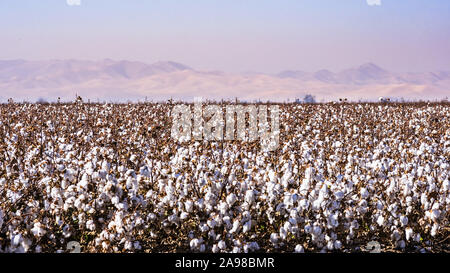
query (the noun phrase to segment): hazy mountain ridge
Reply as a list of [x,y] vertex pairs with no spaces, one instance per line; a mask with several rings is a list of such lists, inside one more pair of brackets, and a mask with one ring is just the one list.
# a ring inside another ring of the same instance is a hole
[[348,69],[335,73],[325,69],[313,73],[309,73],[302,71],[284,71],[276,75],[282,78],[292,78],[304,80],[315,80],[327,83],[364,85],[365,84],[433,84],[439,81],[450,80],[450,73],[442,71],[435,72],[413,73],[398,73],[390,72],[372,63],[367,63],[357,67]]
[[450,73],[444,71],[420,73],[396,73],[390,72],[372,63],[367,63],[357,67],[334,72],[325,69],[314,72],[294,71],[283,71],[275,75],[259,73],[229,73],[218,71],[197,71],[183,64],[172,62],[159,62],[151,64],[133,61],[104,59],[100,61],[66,60],[33,61],[19,60],[0,60],[0,99],[4,101],[8,97],[32,100],[41,97],[52,100],[56,97],[71,99],[76,93],[91,98],[120,100],[149,98],[164,99],[172,97],[184,99],[202,96],[215,99],[236,97],[250,99],[286,100],[300,97],[307,93],[311,93],[319,99],[329,100],[344,96],[353,99],[373,99],[379,96],[442,99],[450,94]]
[[90,80],[96,78],[110,78],[114,79],[123,78],[129,79],[147,77],[155,74],[172,72],[186,70],[191,70],[191,68],[175,62],[160,62],[152,64],[124,60],[120,61],[115,61],[108,59],[100,61],[61,60],[41,61],[32,61],[14,60],[0,61],[0,79],[13,80],[17,79],[22,80],[32,80],[41,79],[58,80],[65,79],[76,82]]

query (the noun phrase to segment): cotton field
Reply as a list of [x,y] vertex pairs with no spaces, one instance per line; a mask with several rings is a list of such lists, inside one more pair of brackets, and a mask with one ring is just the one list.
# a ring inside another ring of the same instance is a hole
[[258,141],[193,141],[179,143],[171,137],[171,113],[174,103],[94,104],[80,102],[51,104],[8,103],[0,106],[0,252],[67,252],[70,241],[79,243],[83,252],[365,252],[367,242],[378,241],[382,251],[401,252],[450,252],[449,210],[450,206],[450,103],[366,103],[280,104],[280,136],[278,149],[272,152],[263,152]]

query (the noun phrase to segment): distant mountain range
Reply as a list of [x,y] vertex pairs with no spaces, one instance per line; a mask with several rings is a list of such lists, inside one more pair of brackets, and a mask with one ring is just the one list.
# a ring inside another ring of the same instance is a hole
[[334,73],[326,69],[318,71],[314,73],[309,73],[301,71],[284,71],[276,75],[283,78],[292,78],[307,81],[319,81],[324,83],[341,84],[352,84],[357,85],[378,84],[434,84],[440,81],[450,80],[450,73],[444,71],[420,73],[393,73],[385,70],[373,63],[367,63],[358,67],[344,70],[338,73]]
[[318,100],[332,100],[343,97],[353,100],[373,100],[380,96],[409,99],[441,99],[450,95],[450,72],[446,71],[419,73],[396,73],[390,72],[372,63],[365,64],[335,73],[325,69],[315,72],[293,71],[284,71],[274,75],[259,73],[233,74],[216,71],[198,71],[180,63],[170,62],[159,62],[151,64],[141,62],[105,60],[99,61],[65,60],[34,61],[18,60],[0,60],[0,100],[5,101],[11,97],[16,100],[26,100],[33,101],[39,98],[53,102],[58,96],[63,100],[72,100],[76,94],[91,100],[111,101],[142,100],[146,98],[150,100],[181,99],[192,99],[197,96],[213,99],[230,99],[236,97],[247,100],[261,100],[284,101],[288,99],[302,98],[306,94],[315,95]]

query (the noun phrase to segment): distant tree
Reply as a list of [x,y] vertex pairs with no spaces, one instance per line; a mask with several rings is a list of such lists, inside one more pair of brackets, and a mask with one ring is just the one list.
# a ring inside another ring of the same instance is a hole
[[44,98],[40,97],[37,99],[37,103],[40,104],[47,104],[48,103]]
[[306,94],[303,100],[305,104],[306,103],[316,103],[315,96],[314,96],[310,94]]

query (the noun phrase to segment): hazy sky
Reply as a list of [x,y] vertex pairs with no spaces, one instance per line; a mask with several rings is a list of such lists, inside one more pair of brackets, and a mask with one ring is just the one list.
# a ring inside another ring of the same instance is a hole
[[199,70],[220,70],[232,72],[255,71],[272,73],[287,69],[296,69],[310,71],[327,68],[335,71],[368,62],[373,62],[392,71],[417,71],[450,70],[450,0],[382,0],[379,6],[379,0],[81,0],[80,5],[68,5],[80,0],[0,0],[0,59],[26,59],[31,60],[54,59],[82,59],[97,60],[107,58],[151,62],[170,60],[183,63]]

